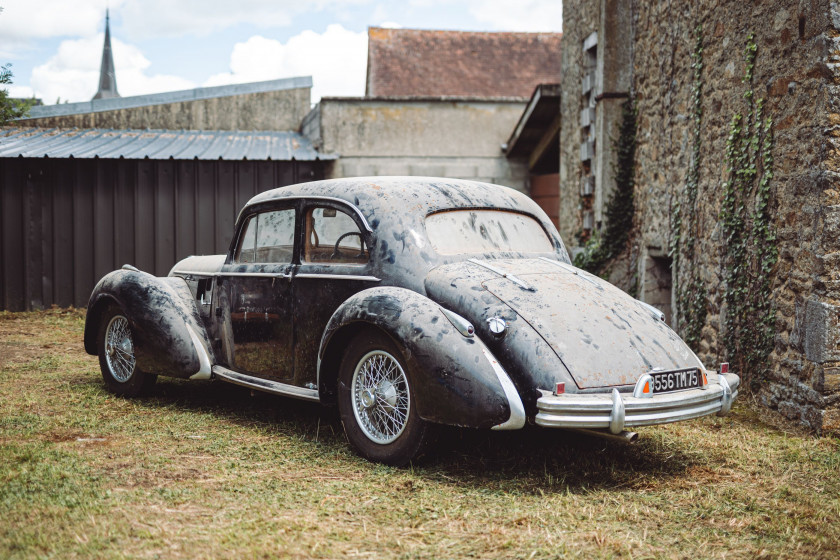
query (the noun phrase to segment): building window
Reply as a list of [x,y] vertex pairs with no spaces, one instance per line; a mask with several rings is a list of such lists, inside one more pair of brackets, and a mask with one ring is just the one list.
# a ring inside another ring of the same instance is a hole
[[595,115],[597,84],[597,48],[598,36],[597,32],[593,32],[584,41],[582,46],[583,52],[582,62],[583,70],[580,116],[581,138],[580,152],[581,172],[580,194],[582,199],[582,217],[584,234],[588,235],[594,227],[593,198],[596,183],[593,164],[597,147],[595,132]]

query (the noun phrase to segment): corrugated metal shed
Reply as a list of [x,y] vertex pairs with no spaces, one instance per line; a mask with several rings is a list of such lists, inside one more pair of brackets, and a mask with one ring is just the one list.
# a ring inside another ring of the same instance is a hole
[[143,159],[207,160],[298,161],[331,160],[338,159],[336,154],[322,154],[316,151],[310,141],[299,133],[287,131],[192,131],[158,130],[72,129],[49,129],[8,127],[0,129],[0,157],[58,158]]

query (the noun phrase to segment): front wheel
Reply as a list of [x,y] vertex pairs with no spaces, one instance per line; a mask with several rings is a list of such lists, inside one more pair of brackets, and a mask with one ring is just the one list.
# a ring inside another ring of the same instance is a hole
[[155,382],[156,376],[142,372],[137,368],[133,333],[129,322],[119,307],[111,306],[103,314],[100,321],[97,343],[100,366],[103,378],[109,391],[118,395],[128,397],[135,397],[148,391]]
[[415,396],[400,352],[388,337],[375,331],[361,333],[349,344],[340,367],[338,404],[345,432],[351,444],[367,459],[392,465],[401,466],[421,457],[430,441],[431,425],[421,419],[416,412]]

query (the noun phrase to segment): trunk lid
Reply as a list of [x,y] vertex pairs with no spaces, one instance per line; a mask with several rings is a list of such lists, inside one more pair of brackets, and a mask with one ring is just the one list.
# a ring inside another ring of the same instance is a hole
[[656,368],[669,369],[703,366],[679,336],[642,304],[608,282],[563,263],[546,259],[518,259],[497,261],[474,261],[476,265],[488,264],[507,273],[507,277],[498,276],[481,281],[482,287],[505,303],[540,335],[564,363],[580,389],[584,389],[632,384],[643,374]]

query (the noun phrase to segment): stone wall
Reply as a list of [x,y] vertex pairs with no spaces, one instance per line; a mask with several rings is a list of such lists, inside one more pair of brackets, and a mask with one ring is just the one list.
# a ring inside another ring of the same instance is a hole
[[508,161],[500,146],[507,140],[525,106],[525,100],[476,100],[448,98],[322,98],[317,108],[304,120],[302,130],[323,153],[337,153],[340,157],[327,173],[331,177],[391,175],[434,176],[479,180],[509,186],[527,193],[528,174],[526,162]]
[[72,104],[37,107],[32,110],[33,118],[14,121],[17,126],[133,129],[217,130],[298,130],[301,122],[310,109],[311,79],[303,78],[278,80],[278,88],[260,87],[263,83],[235,85],[133,97],[104,99]]
[[[704,0],[690,3],[625,1],[632,7],[631,18],[620,27],[633,38],[632,89],[637,109],[636,192],[636,227],[630,252],[637,263],[616,263],[639,271],[625,284],[640,283],[642,297],[653,292],[645,278],[653,262],[666,259],[675,234],[673,220],[679,199],[683,204],[693,157],[699,153],[694,222],[687,233],[694,241],[692,265],[707,294],[698,354],[709,367],[735,358],[726,354],[723,331],[725,278],[722,262],[726,242],[721,229],[721,207],[727,178],[726,149],[732,116],[747,113],[744,47],[751,32],[755,37],[754,97],[764,99],[764,115],[772,118],[771,229],[775,229],[779,259],[771,274],[772,299],[775,309],[775,336],[766,379],[757,379],[754,388],[762,403],[817,430],[840,431],[840,329],[840,144],[840,9],[834,0],[781,0],[774,2],[745,2],[737,0]],[[564,1],[564,74],[563,125],[561,140],[561,232],[566,238],[583,227],[579,213],[579,136],[574,117],[579,109],[578,81],[582,79],[580,40],[599,28],[603,6],[583,0]],[[692,55],[697,53],[698,25],[702,47],[699,136],[695,138]],[[680,263],[671,303],[679,309],[680,278],[685,277],[687,262]],[[666,283],[659,267],[650,282]]]

